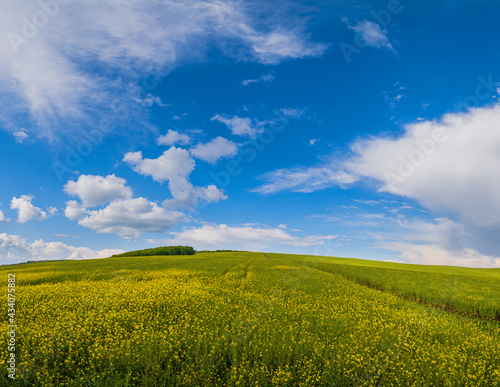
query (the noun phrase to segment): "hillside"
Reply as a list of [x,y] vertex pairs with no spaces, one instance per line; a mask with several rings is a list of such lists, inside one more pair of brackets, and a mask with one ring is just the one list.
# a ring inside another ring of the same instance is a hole
[[[0,268],[6,279],[8,273],[16,273],[16,335],[17,381],[9,381],[9,385],[126,386],[380,386],[437,385],[500,386],[500,352],[499,293],[500,271],[496,269],[474,269],[409,265],[339,258],[246,252],[214,252],[185,255],[141,257],[116,257],[98,260],[44,262]],[[7,382],[7,370],[3,367],[1,379]],[[5,345],[1,350],[2,359],[8,359]],[[1,320],[7,326],[7,316],[4,312]]]

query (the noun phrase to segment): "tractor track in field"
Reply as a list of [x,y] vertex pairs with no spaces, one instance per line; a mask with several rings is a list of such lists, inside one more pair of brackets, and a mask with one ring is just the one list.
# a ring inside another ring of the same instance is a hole
[[[242,268],[244,273],[242,279],[246,279],[248,277],[251,265],[255,262],[256,259],[254,259],[251,261],[246,265]],[[241,265],[239,264],[235,264],[231,266],[223,271],[217,278],[221,279],[222,278],[228,274],[232,269],[239,268],[237,267]]]

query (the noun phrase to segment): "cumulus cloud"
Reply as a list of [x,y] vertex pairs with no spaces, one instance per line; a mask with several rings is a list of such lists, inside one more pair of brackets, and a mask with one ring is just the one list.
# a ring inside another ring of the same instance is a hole
[[448,211],[458,215],[467,223],[482,227],[500,226],[500,197],[496,194],[500,189],[500,176],[497,172],[500,168],[500,134],[498,130],[498,121],[500,117],[500,104],[491,107],[474,109],[466,113],[447,114],[440,121],[424,121],[407,126],[404,135],[398,138],[376,137],[358,141],[352,147],[354,154],[345,164],[346,168],[359,178],[372,179],[380,183],[379,190],[415,199],[425,207],[435,211],[444,212]]
[[219,136],[204,144],[199,144],[189,150],[192,156],[212,164],[215,164],[219,159],[224,158],[230,158],[236,155],[238,151],[238,147],[237,144],[224,138]]
[[371,47],[378,48],[385,48],[395,52],[394,48],[389,40],[387,30],[382,29],[379,24],[365,20],[361,20],[353,26],[348,26],[348,28],[358,33],[362,42]]
[[[403,134],[398,137],[383,135],[359,139],[351,144],[349,153],[339,160],[338,154],[333,162],[327,162],[314,166],[274,171],[262,176],[267,182],[253,191],[261,193],[273,193],[285,190],[301,192],[310,192],[334,186],[345,186],[355,182],[374,183],[379,191],[413,199],[439,217],[445,215],[453,218],[463,226],[469,236],[458,254],[472,261],[471,254],[478,253],[479,260],[485,259],[481,254],[493,258],[500,247],[500,207],[500,174],[500,133],[497,128],[500,117],[500,105],[496,104],[459,113],[446,114],[440,120],[420,121],[407,125]],[[436,244],[453,255],[452,245],[440,240]],[[444,255],[436,249],[436,255],[444,259]],[[416,247],[412,256],[416,257]]]
[[187,150],[174,147],[172,147],[167,150],[159,157],[155,159],[143,158],[141,151],[127,153],[122,160],[133,168],[133,170],[143,175],[152,177],[155,181],[162,182],[170,180],[176,180],[181,177],[185,177],[191,173],[195,167],[195,163]]
[[347,184],[362,180],[370,180],[378,182],[378,190],[414,199],[425,207],[435,211],[451,211],[469,223],[486,227],[500,224],[500,197],[496,194],[500,189],[500,176],[497,172],[500,168],[500,133],[497,129],[497,123],[500,118],[500,104],[489,107],[473,109],[466,113],[446,114],[441,120],[417,122],[406,126],[404,134],[397,138],[385,136],[375,136],[358,140],[351,145],[351,154],[340,161],[333,163],[324,163],[317,166],[278,170],[262,176],[269,182],[265,185],[257,188],[255,192],[272,193],[282,190],[309,192],[341,184]]
[[65,216],[69,219],[73,221],[76,220],[81,219],[87,212],[86,208],[81,204],[74,200],[73,200],[66,202]]
[[[71,200],[66,203],[65,216],[72,221],[77,221],[82,226],[94,230],[98,233],[113,233],[125,238],[137,237],[145,233],[159,233],[164,232],[179,223],[185,221],[185,215],[177,211],[169,211],[142,197],[132,199],[132,192],[125,179],[111,175],[105,176],[81,175],[77,181],[71,181],[66,184],[64,189],[67,194],[77,196],[82,201]],[[97,206],[104,207],[99,209],[88,209]]]
[[338,236],[332,235],[315,235],[303,237],[294,236],[287,232],[281,225],[276,228],[267,228],[247,225],[236,227],[231,227],[224,224],[216,225],[205,224],[201,227],[195,228],[186,228],[180,232],[172,232],[173,238],[165,240],[164,243],[177,244],[186,244],[203,247],[204,246],[250,246],[256,248],[267,246],[274,244],[278,244],[296,247],[307,246],[315,246],[324,244],[328,240],[334,239]]
[[125,155],[123,160],[131,166],[133,170],[143,175],[148,176],[161,183],[167,181],[169,190],[173,198],[167,199],[162,203],[163,207],[174,210],[181,209],[195,209],[197,205],[203,202],[209,203],[227,199],[222,190],[218,189],[213,185],[206,187],[196,187],[190,182],[188,178],[195,166],[195,162],[191,157],[187,150],[175,147],[171,147],[159,157],[154,159],[143,158],[142,152],[130,152]]
[[[226,1],[208,2],[200,0],[153,2],[134,0],[123,2],[114,0],[75,2],[25,0],[21,2],[1,2],[0,35],[5,38],[1,40],[0,81],[3,90],[0,106],[4,105],[0,119],[14,131],[14,124],[24,120],[28,124],[35,123],[33,136],[56,140],[59,135],[76,135],[86,128],[98,125],[103,116],[127,122],[131,129],[139,123],[147,124],[149,106],[162,103],[151,95],[139,98],[141,79],[152,72],[157,80],[173,68],[188,62],[202,60],[208,47],[219,47],[223,53],[233,58],[271,64],[284,60],[323,55],[326,45],[311,42],[305,31],[305,18],[292,23],[273,17],[273,23],[254,23],[254,14],[260,8],[256,3]],[[128,105],[128,115],[112,101],[122,101]],[[122,75],[118,80],[114,74],[118,72]],[[145,79],[148,85],[155,81]]]
[[126,179],[117,177],[113,174],[105,177],[101,176],[87,175],[80,175],[77,181],[69,181],[64,185],[64,190],[68,195],[77,196],[82,202],[85,207],[93,207],[97,205],[102,205],[114,199],[130,199],[132,196],[132,191],[130,187],[126,186]]
[[269,83],[275,80],[275,73],[273,72],[269,72],[271,73],[265,73],[256,78],[252,79],[243,80],[241,83],[242,85],[247,86],[251,84],[258,83]]
[[102,209],[89,211],[85,211],[84,216],[80,216],[78,223],[82,226],[95,230],[98,233],[113,233],[125,238],[137,237],[145,233],[161,233],[182,222],[186,219],[183,213],[176,211],[169,211],[142,197],[124,200],[114,200]]
[[167,133],[167,134],[160,136],[156,141],[158,145],[166,145],[170,146],[177,145],[186,145],[190,143],[191,141],[190,137],[188,135],[179,133],[177,131],[171,130],[169,129]]
[[11,200],[10,208],[18,211],[18,216],[17,223],[24,223],[30,220],[37,219],[38,221],[42,221],[47,219],[54,214],[57,210],[53,207],[49,208],[49,213],[48,213],[37,207],[32,204],[32,201],[35,197],[31,195],[21,195],[19,198],[15,197]]
[[32,260],[67,259],[88,259],[109,257],[114,254],[119,254],[125,251],[120,249],[106,249],[98,251],[85,247],[78,247],[72,246],[59,242],[47,242],[40,239],[30,243],[20,236],[3,233],[0,236],[0,252],[1,260],[10,262]]

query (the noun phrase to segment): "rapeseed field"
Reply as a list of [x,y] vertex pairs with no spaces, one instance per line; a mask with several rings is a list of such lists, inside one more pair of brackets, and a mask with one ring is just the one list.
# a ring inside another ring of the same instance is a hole
[[[7,273],[16,273],[17,371],[15,381],[6,376],[7,344],[0,348],[2,367],[1,384],[15,386],[369,386],[500,386],[500,324],[493,319],[482,319],[445,311],[404,298],[390,291],[381,291],[358,284],[348,271],[356,272],[356,265],[336,270],[331,262],[282,255],[236,252],[220,252],[181,256],[155,257],[123,257],[98,260],[47,262],[1,267],[7,290]],[[499,282],[493,270],[487,282],[468,280],[465,292],[491,294]],[[488,318],[496,314],[494,302],[485,309]],[[369,278],[367,266],[359,265],[358,274]],[[403,277],[396,275],[396,289],[404,289]],[[385,271],[384,283],[389,286],[391,274]],[[1,322],[8,325],[6,309]],[[437,274],[435,281],[443,280]]]

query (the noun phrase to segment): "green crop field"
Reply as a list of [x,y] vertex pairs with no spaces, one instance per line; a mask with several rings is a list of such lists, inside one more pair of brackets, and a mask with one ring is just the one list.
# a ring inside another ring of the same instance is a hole
[[[184,256],[118,257],[95,260],[43,262],[1,267],[2,276],[7,280],[7,273],[16,274],[16,380],[7,379],[6,362],[8,355],[6,344],[0,348],[2,363],[1,385],[26,386],[387,386],[500,386],[500,325],[498,321],[500,300],[500,270],[423,266],[327,257],[235,252],[207,252]],[[1,317],[5,327],[8,323],[7,308]]]

